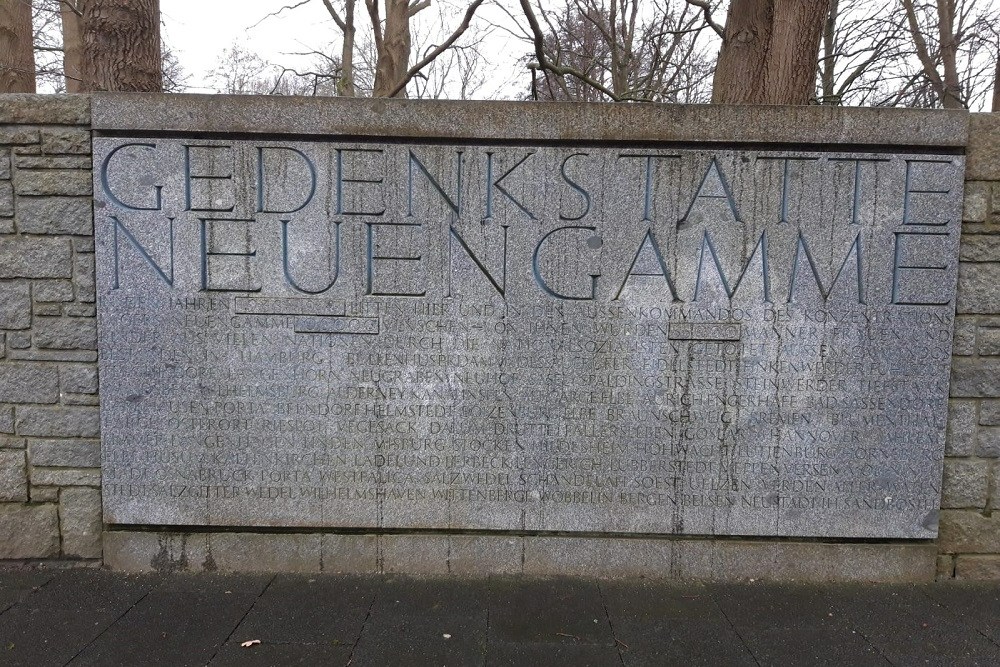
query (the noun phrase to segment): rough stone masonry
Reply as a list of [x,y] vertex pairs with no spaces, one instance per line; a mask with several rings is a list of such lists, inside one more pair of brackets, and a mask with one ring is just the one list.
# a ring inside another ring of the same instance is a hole
[[[990,576],[992,488],[989,335],[996,304],[989,151],[975,152],[995,139],[987,117],[974,116],[960,262],[956,258],[968,114],[835,109],[575,108],[570,105],[429,105],[180,97],[96,96],[94,171],[71,139],[90,148],[86,98],[11,98],[2,109],[14,140],[38,138],[12,148],[16,214],[0,251],[18,269],[3,277],[5,346],[0,402],[12,408],[1,530],[28,546],[2,554],[6,558],[101,557],[116,567],[451,572],[552,572],[655,576],[914,579],[932,577],[937,550],[939,576]],[[94,333],[89,183],[96,185],[104,423],[100,469],[96,421],[79,403],[96,403]],[[49,296],[64,274],[38,276],[62,239],[74,254],[68,301]],[[952,326],[955,340],[948,448],[940,487]],[[824,540],[714,540],[713,535],[820,537]],[[851,537],[921,539],[879,544],[853,542]],[[220,526],[228,532],[185,532],[195,526]],[[270,533],[271,526],[299,526],[296,534]],[[102,469],[106,514],[97,511]],[[47,352],[28,362],[17,349]],[[134,524],[175,528],[150,534]]]

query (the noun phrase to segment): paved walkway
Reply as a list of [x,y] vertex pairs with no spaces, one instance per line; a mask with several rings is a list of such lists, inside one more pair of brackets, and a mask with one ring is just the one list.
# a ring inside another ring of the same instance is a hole
[[1000,586],[941,584],[918,586],[833,585],[821,586],[759,584],[715,585],[562,579],[495,579],[472,581],[375,577],[260,575],[126,575],[97,570],[0,570],[0,665],[433,665],[769,665],[1000,665]]

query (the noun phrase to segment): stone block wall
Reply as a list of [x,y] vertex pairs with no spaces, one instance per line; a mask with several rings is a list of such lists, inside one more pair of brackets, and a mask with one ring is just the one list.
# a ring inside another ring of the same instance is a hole
[[[62,559],[86,563],[102,563],[98,391],[94,277],[90,100],[85,96],[12,96],[0,96],[0,560]],[[940,533],[937,543],[919,545],[920,550],[938,550],[938,579],[1000,578],[1000,114],[973,114],[970,119],[964,221]],[[476,570],[451,569],[455,544],[470,540],[457,536],[353,536],[219,534],[213,556],[209,536],[192,537],[191,545],[205,541],[207,558],[183,558],[184,568],[201,569],[203,560],[230,569],[261,567],[314,571],[338,562],[349,567],[351,560],[345,549],[372,542],[373,557],[355,570],[393,571],[392,561],[386,566],[387,543],[408,542],[400,554],[433,553],[429,542],[447,544],[447,572]],[[673,549],[732,550],[735,559],[767,550],[759,569],[733,571],[729,577],[766,576],[781,559],[770,551],[788,552],[792,564],[809,551],[843,550],[843,563],[832,566],[848,573],[861,556],[857,550],[885,552],[904,549],[903,545],[792,543],[759,543],[730,540],[718,545],[696,542]],[[173,534],[134,534],[136,540],[149,542],[143,553],[161,554],[167,569],[176,569],[176,553],[187,554],[187,540]],[[900,581],[915,577],[915,565],[896,572],[885,566],[859,573],[861,577]],[[251,563],[224,563],[225,553],[246,552],[242,543],[264,548]],[[135,545],[116,545],[117,532],[108,533],[111,559],[124,564]],[[706,566],[683,571],[677,576],[702,576],[719,568]],[[417,563],[399,561],[401,571],[423,571]],[[506,544],[525,539],[497,537],[483,540]],[[541,553],[538,563],[559,563],[551,554]],[[137,570],[151,561],[144,557],[131,564]],[[572,572],[572,563],[558,565],[560,572]],[[640,573],[655,576],[659,564]],[[615,554],[625,559],[629,549],[618,549]],[[709,561],[727,560],[715,553]]]
[[939,539],[938,578],[981,579],[1000,579],[1000,114],[973,114],[970,118],[958,295],[950,403]]
[[100,457],[91,164],[90,101],[86,96],[65,97],[8,95],[0,98],[0,559],[83,559],[98,562],[102,555],[101,538]]

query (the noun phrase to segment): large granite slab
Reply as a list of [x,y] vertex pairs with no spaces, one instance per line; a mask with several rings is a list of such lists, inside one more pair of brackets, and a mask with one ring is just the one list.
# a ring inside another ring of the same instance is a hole
[[[946,416],[964,163],[947,145],[876,145],[870,136],[844,146],[708,142],[611,144],[583,139],[517,141],[510,137],[428,141],[403,123],[393,137],[184,134],[121,129],[94,140],[105,522],[112,524],[325,527],[725,535],[929,538],[936,535]],[[111,116],[108,97],[95,100],[95,113]]]

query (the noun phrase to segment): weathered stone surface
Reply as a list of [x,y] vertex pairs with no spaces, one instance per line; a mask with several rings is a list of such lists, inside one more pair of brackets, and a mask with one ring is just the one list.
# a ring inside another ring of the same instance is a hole
[[53,437],[71,437],[94,438],[99,436],[100,423],[98,409],[86,407],[52,407],[18,406],[16,410],[16,432],[22,436]]
[[15,504],[0,504],[0,559],[21,559],[50,558],[59,555],[60,545],[57,510],[54,504],[27,505]]
[[61,487],[72,486],[99,486],[101,482],[101,470],[97,468],[57,468],[37,467],[32,465],[30,471],[30,480],[32,485],[45,486],[57,486]]
[[0,278],[69,278],[72,274],[72,255],[70,242],[65,239],[29,237],[15,237],[3,240],[0,244]]
[[22,196],[84,196],[92,194],[92,176],[89,171],[75,170],[61,170],[46,169],[42,170],[18,170],[14,175],[13,181],[15,192]]
[[14,410],[13,406],[6,406],[0,405],[0,434],[14,434]]
[[[817,144],[953,146],[965,148],[968,138],[970,117],[986,117],[990,114],[894,109],[871,109],[816,106],[791,107],[722,105],[547,105],[487,102],[459,104],[446,101],[379,99],[257,97],[248,105],[246,96],[203,96],[99,93],[92,96],[94,130],[155,131],[364,136],[412,136],[428,139],[453,139],[457,141],[484,134],[502,144],[504,140],[663,142],[743,142]],[[1000,180],[996,177],[969,177],[976,180]]]
[[24,450],[4,449],[0,451],[0,502],[22,502],[27,500],[27,473],[25,455]]
[[985,222],[989,206],[989,200],[990,184],[986,182],[967,181],[965,185],[964,203],[962,220],[969,222]]
[[[20,349],[11,351],[10,358],[12,359],[40,361],[91,362],[96,362],[97,358],[97,351],[63,350],[32,350]],[[24,347],[30,347],[30,340],[28,340]],[[20,334],[20,332],[11,335]]]
[[0,100],[0,124],[38,124],[85,125],[90,122],[90,95],[63,95],[5,94]]
[[980,181],[995,181],[1000,180],[1000,119],[995,114],[985,113],[969,114],[969,136],[974,139],[969,142],[967,156],[966,179]]
[[958,356],[966,356],[976,354],[976,332],[977,328],[975,317],[970,316],[956,317],[952,354]]
[[98,468],[100,464],[100,440],[74,439],[50,440],[38,440],[32,439],[29,444],[31,465],[39,466],[85,468]]
[[40,141],[38,128],[0,127],[0,144],[20,146],[31,144],[36,144]]
[[953,579],[955,575],[955,557],[951,555],[939,555],[937,559],[936,576],[936,580],[941,581]]
[[949,404],[949,410],[945,454],[951,457],[965,457],[972,456],[976,450],[978,410],[978,405],[976,401],[968,400],[958,400],[952,399]]
[[74,283],[76,288],[77,296],[77,300],[83,303],[94,303],[96,299],[95,270],[95,262],[94,255],[77,252],[74,257],[73,266]]
[[26,449],[26,440],[22,438],[12,437],[3,434],[0,438],[0,448],[9,449]]
[[91,150],[91,135],[89,129],[80,127],[47,127],[42,129],[40,135],[42,152],[48,154],[89,154]]
[[[141,461],[165,446],[192,456],[157,465],[123,465],[128,485],[106,477],[105,496],[108,523],[326,526],[383,529],[426,528],[687,534],[933,538],[936,530],[956,282],[962,158],[951,154],[831,153],[719,149],[709,145],[648,154],[643,148],[505,145],[500,131],[496,146],[398,143],[208,141],[191,150],[178,138],[142,147],[124,138],[97,138],[94,161],[108,164],[107,185],[98,192],[97,258],[105,451],[110,460]],[[251,464],[225,463],[204,496],[165,497],[161,489],[199,475],[191,463],[209,447],[250,456]],[[341,216],[368,215],[358,226],[342,225]],[[227,219],[204,220],[201,211],[226,211]],[[818,465],[827,474],[822,485],[809,478]],[[383,563],[410,556],[385,549]],[[233,492],[253,480],[256,492]]]
[[14,195],[13,188],[10,182],[6,181],[0,181],[0,217],[11,217],[15,215],[14,200]]
[[30,288],[28,282],[1,282],[0,287],[0,329],[14,330],[19,329],[27,329],[31,322],[31,301]]
[[981,581],[993,581],[1000,580],[1000,555],[959,555],[955,560],[955,578],[960,580]]
[[1000,512],[987,517],[977,510],[959,510],[942,510],[940,515],[938,547],[942,553],[1000,553]]
[[17,351],[26,349],[31,346],[31,340],[29,332],[19,332],[11,332],[6,334],[8,348],[11,350],[10,357],[12,359],[16,358]]
[[984,400],[979,402],[979,424],[986,426],[1000,426],[1000,400]]
[[68,302],[73,300],[74,296],[73,283],[69,280],[40,280],[33,283],[33,297],[35,301],[42,302]]
[[[16,221],[21,233],[40,234],[88,235],[93,233],[93,217],[91,199],[87,197],[18,197]],[[79,172],[88,177],[90,172]]]
[[36,317],[32,329],[34,340],[36,346],[45,349],[76,350],[97,350],[97,335],[96,320],[89,318],[61,317]]
[[990,314],[1000,312],[1000,290],[995,289],[1000,282],[1000,263],[995,264],[985,263],[966,263],[962,262],[959,271],[959,284],[957,302],[957,312],[961,314]]
[[0,366],[0,402],[11,403],[54,403],[58,401],[59,395],[59,375],[58,368],[51,364],[15,362],[8,362]]
[[72,365],[65,365],[60,367],[60,387],[63,392],[78,393],[97,393],[98,387],[97,367],[86,364],[74,364]]
[[30,498],[31,502],[36,503],[48,502],[57,503],[59,498],[59,487],[32,486],[29,488]]
[[1000,428],[990,427],[982,427],[978,429],[976,455],[985,458],[1000,458]]
[[992,358],[960,358],[952,359],[951,396],[962,398],[1000,398],[1000,359]]
[[94,317],[96,314],[96,307],[94,304],[82,303],[71,303],[73,304],[68,304],[63,307],[63,313],[70,317]]
[[941,504],[942,508],[985,508],[987,504],[988,489],[991,466],[989,462],[977,460],[957,459],[945,459]]
[[1000,327],[995,327],[979,326],[977,333],[977,354],[984,356],[995,356],[1000,355]]
[[18,168],[29,169],[91,169],[92,165],[92,161],[89,155],[57,156],[21,155],[15,156],[15,164]]
[[60,530],[62,537],[62,550],[64,555],[72,557],[89,558],[100,558],[102,554],[102,511],[100,490],[91,488],[70,488],[61,490],[59,497],[59,508]]
[[38,316],[57,316],[61,314],[61,306],[56,303],[35,303],[32,309],[32,314]]
[[962,261],[975,262],[996,262],[1000,261],[1000,234],[996,235],[979,234],[977,235],[968,235],[963,237],[960,249],[960,257]]
[[[294,571],[361,574],[387,573],[403,568],[439,575],[484,576],[493,573],[564,576],[636,577],[733,581],[752,579],[791,581],[928,582],[935,578],[937,552],[934,544],[827,544],[815,543],[693,540],[619,539],[579,537],[448,536],[444,535],[322,535],[322,561],[318,557],[313,535],[264,535],[248,533],[202,534],[106,531],[104,535],[104,560],[111,569],[140,572],[217,571],[257,571],[290,570],[281,559],[286,558]],[[259,554],[259,561],[247,556]]]
[[11,156],[9,148],[0,149],[0,179],[9,180],[11,177]]

